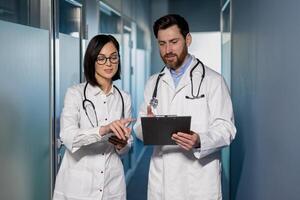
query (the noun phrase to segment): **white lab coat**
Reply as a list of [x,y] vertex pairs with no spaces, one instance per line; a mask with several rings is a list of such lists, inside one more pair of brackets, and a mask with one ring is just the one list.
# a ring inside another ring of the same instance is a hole
[[[61,116],[61,129],[60,136],[66,148],[66,150],[58,174],[57,174],[53,200],[122,200],[126,199],[126,187],[123,166],[118,154],[126,153],[131,146],[132,138],[128,141],[128,145],[121,150],[117,152],[114,146],[108,142],[106,138],[99,135],[99,127],[105,125],[113,121],[121,118],[122,110],[121,98],[117,90],[112,87],[108,95],[105,95],[103,91],[98,87],[94,87],[88,84],[86,91],[87,98],[94,103],[99,123],[97,127],[93,128],[88,119],[82,106],[82,102],[84,98],[83,92],[85,83],[74,86],[68,89],[65,97],[64,106]],[[121,91],[124,101],[125,118],[131,117],[131,103],[130,96],[126,93]],[[88,113],[92,113],[90,117],[94,123],[95,117],[92,109],[88,105]]]
[[[157,90],[158,105],[153,114],[166,115],[192,116],[191,123],[191,130],[199,134],[201,142],[201,148],[187,151],[178,146],[155,146],[150,164],[148,186],[148,200],[218,200],[222,199],[221,184],[220,148],[228,146],[235,137],[236,129],[234,124],[232,104],[228,89],[222,77],[217,73],[205,66],[206,73],[201,88],[200,95],[205,94],[204,98],[192,100],[184,98],[191,95],[190,70],[197,62],[194,56],[193,61],[187,69],[181,79],[176,89],[169,70],[165,67],[164,71],[165,75],[161,77]],[[144,95],[144,102],[141,107],[139,116],[146,115],[149,103],[152,96],[158,73],[149,79],[146,85]],[[196,95],[201,78],[202,72],[201,64],[193,71],[194,95]],[[143,139],[140,118],[140,116],[134,128],[138,138]]]

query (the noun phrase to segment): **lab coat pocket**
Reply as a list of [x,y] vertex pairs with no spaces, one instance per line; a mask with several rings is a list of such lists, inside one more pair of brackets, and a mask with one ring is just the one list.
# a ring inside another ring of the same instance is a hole
[[90,172],[81,170],[69,169],[65,171],[64,181],[65,192],[66,196],[75,196],[79,197],[82,196],[87,196],[90,194],[92,186],[92,175]]
[[199,121],[199,117],[204,118],[207,116],[208,109],[207,98],[205,95],[203,98],[196,99],[190,100],[191,99],[186,99],[185,104],[187,106],[184,106],[185,110],[187,113],[187,114],[191,115],[195,118],[196,117]]

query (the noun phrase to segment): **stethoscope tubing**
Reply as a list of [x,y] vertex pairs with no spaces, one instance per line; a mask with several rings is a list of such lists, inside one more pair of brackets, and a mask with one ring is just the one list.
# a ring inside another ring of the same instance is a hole
[[[98,121],[97,114],[94,103],[91,100],[87,99],[86,94],[86,90],[88,83],[87,81],[84,87],[84,98],[82,102],[82,106],[89,121],[93,128],[94,127],[95,127],[90,118],[87,112],[86,105],[85,107],[85,102],[87,102],[92,106],[96,119],[96,126],[98,126]],[[125,114],[124,109],[124,100],[123,95],[122,95],[120,90],[114,85],[113,86],[118,92],[121,98],[122,106],[122,113],[121,117],[124,118]]]
[[[204,95],[199,95],[202,84],[205,77],[205,67],[203,63],[198,59],[197,58],[197,62],[190,71],[191,90],[191,97],[189,96],[185,96],[185,98],[190,99],[192,100],[197,99],[204,97]],[[193,90],[193,72],[195,69],[200,63],[202,67],[202,74],[199,86],[196,95],[194,95]],[[163,72],[166,66],[164,66],[160,72],[157,78],[153,92],[152,97],[150,101],[150,105],[154,108],[156,108],[158,104],[157,93],[159,82],[161,77],[165,75]]]

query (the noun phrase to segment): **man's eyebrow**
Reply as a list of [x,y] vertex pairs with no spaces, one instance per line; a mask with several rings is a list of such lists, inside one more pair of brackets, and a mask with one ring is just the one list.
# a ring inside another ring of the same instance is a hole
[[174,38],[172,39],[168,41],[175,41],[180,39],[178,38]]

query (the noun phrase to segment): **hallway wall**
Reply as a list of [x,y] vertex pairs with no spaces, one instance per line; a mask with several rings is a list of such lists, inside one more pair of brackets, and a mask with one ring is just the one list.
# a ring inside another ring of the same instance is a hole
[[0,79],[0,112],[1,110],[0,120],[0,200],[29,200],[50,199],[50,165],[51,161],[49,129],[50,131],[50,99],[49,90],[50,86],[49,51],[49,30],[17,24],[0,20],[0,66],[1,70]]
[[285,199],[292,200],[299,199],[300,161],[299,156],[300,146],[299,121],[300,108],[299,104],[300,100],[299,77],[300,72],[299,63],[300,42],[299,38],[300,34],[299,10],[300,6],[300,1],[292,0],[285,1],[273,0],[232,0],[232,7],[232,83],[232,93],[237,129],[237,137],[232,146],[231,150],[231,199],[254,200],[280,200]]

